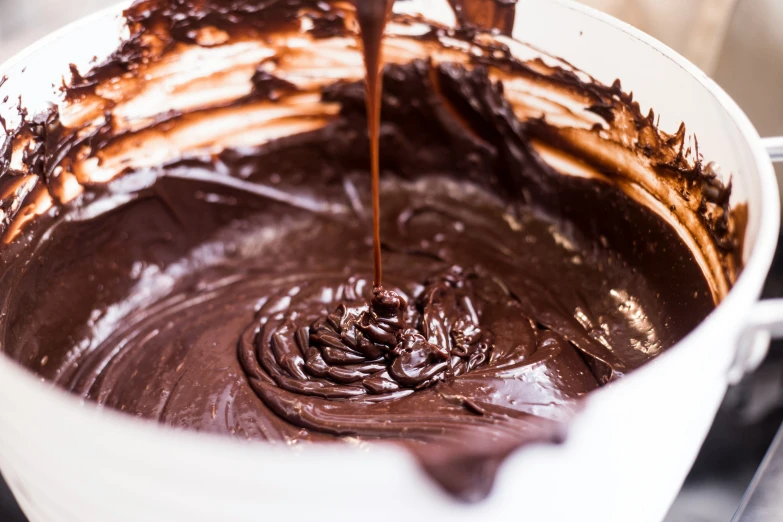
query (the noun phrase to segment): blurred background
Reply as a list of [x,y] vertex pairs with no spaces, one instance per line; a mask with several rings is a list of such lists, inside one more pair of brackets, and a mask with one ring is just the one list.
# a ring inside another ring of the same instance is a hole
[[[783,135],[783,0],[582,0],[586,3],[624,20],[662,40],[701,67],[732,95],[753,121],[762,136]],[[730,390],[702,451],[666,522],[730,522],[783,419],[783,345],[775,344],[767,361],[758,372]],[[0,0],[0,63],[29,44],[67,23],[115,3],[115,0]],[[783,297],[783,249],[780,250],[767,284],[766,297]],[[0,522],[25,521],[0,479]],[[778,178],[783,181],[783,168],[778,168]]]

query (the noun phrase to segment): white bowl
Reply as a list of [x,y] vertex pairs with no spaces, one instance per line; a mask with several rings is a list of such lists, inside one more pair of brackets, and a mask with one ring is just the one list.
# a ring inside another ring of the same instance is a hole
[[[698,69],[664,45],[618,21],[577,4],[559,0],[525,0],[519,3],[514,35],[554,55],[561,56],[606,84],[621,76],[624,88],[662,117],[661,126],[671,132],[683,120],[698,137],[701,153],[733,175],[733,203],[748,202],[749,214],[745,256],[746,267],[734,289],[714,313],[689,336],[658,359],[618,383],[591,395],[564,445],[521,448],[503,464],[493,493],[485,502],[464,506],[446,495],[427,478],[408,454],[393,445],[372,445],[361,448],[333,445],[293,449],[178,431],[82,403],[0,356],[0,468],[30,521],[253,521],[267,519],[328,520],[408,520],[661,521],[686,476],[709,428],[729,382],[765,353],[766,327],[778,321],[780,305],[757,303],[776,245],[779,228],[778,188],[765,146],[748,119],[728,95]],[[124,30],[119,6],[76,23],[47,38],[0,67],[0,74],[10,78],[0,93],[23,97],[32,109],[56,98],[49,85],[59,83],[70,62],[85,66],[93,56],[113,51]],[[415,0],[423,11],[443,15],[443,0]],[[740,337],[749,350],[736,359]],[[10,115],[12,108],[0,105],[0,114]]]

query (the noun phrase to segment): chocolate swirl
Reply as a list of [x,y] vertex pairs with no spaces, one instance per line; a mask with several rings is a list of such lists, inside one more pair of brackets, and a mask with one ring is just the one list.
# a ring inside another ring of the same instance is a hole
[[447,379],[453,379],[480,366],[489,360],[493,336],[481,328],[480,321],[484,300],[476,294],[473,283],[478,276],[454,266],[450,271],[432,277],[415,300],[415,306],[409,306],[405,297],[398,291],[374,289],[370,301],[364,299],[365,281],[353,279],[331,290],[340,303],[333,312],[317,318],[308,326],[299,326],[307,318],[297,307],[297,303],[309,301],[319,296],[297,294],[285,312],[278,312],[280,301],[275,299],[264,305],[259,314],[260,330],[254,327],[243,338],[240,350],[241,362],[253,381],[273,382],[279,387],[290,392],[330,399],[362,398],[371,394],[373,401],[399,398]]

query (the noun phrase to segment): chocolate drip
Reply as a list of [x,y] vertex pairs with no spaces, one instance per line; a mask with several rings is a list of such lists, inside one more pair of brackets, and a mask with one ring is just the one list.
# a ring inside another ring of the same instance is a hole
[[515,18],[517,0],[448,0],[454,10],[459,26],[464,29],[494,30],[506,35],[512,34]]
[[381,73],[383,64],[382,57],[383,35],[395,0],[356,0],[356,13],[360,28],[365,67],[366,99],[370,145],[371,170],[372,182],[374,285],[379,290],[382,286],[382,264],[380,218],[380,157],[379,142],[381,107],[382,77]]

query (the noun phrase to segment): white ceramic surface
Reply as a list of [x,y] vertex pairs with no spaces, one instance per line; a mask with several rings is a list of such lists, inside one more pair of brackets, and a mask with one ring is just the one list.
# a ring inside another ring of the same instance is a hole
[[[288,447],[241,443],[225,438],[178,432],[79,402],[67,394],[46,385],[0,356],[0,467],[31,522],[140,522],[298,520],[338,521],[401,520],[661,521],[695,458],[723,396],[738,337],[753,310],[772,259],[779,229],[778,192],[773,170],[758,134],[735,103],[710,79],[670,49],[626,25],[577,4],[558,0],[525,0],[520,3],[514,35],[570,62],[606,83],[619,76],[645,107],[655,107],[665,130],[674,130],[681,120],[698,136],[701,153],[734,175],[734,202],[747,201],[750,209],[745,271],[727,299],[695,332],[655,361],[622,381],[593,394],[564,446],[522,448],[503,465],[492,497],[471,507],[454,502],[430,482],[404,452],[390,445]],[[1,94],[24,95],[25,105],[38,106],[53,98],[51,83],[58,84],[70,61],[82,65],[116,47],[123,26],[116,7],[64,29],[0,67],[9,78]],[[432,10],[442,0],[413,0]],[[11,107],[0,104],[0,115],[14,116]]]

